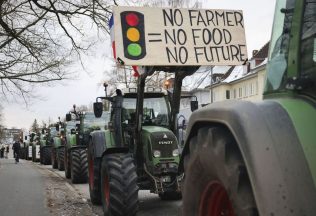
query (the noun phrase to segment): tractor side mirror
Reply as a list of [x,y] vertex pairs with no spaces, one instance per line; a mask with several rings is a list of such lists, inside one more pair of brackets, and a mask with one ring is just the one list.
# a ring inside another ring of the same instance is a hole
[[26,141],[28,137],[27,136],[23,137],[25,138]]
[[76,132],[77,131],[73,128],[72,130],[71,128],[71,134],[75,134]]
[[67,115],[66,113],[66,120],[67,122],[72,120],[71,115],[69,112]]
[[93,106],[94,114],[96,118],[100,118],[102,116],[103,108],[103,103],[101,102],[97,102],[93,103]]
[[59,124],[56,124],[55,128],[56,126],[56,131],[59,131]]
[[193,112],[198,109],[198,101],[191,101],[190,103],[191,107],[191,111]]

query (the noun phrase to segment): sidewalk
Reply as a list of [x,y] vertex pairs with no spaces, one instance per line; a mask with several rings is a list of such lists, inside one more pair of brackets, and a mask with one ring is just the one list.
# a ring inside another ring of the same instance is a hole
[[0,216],[14,216],[18,215],[29,216],[49,216],[49,211],[46,206],[44,183],[44,180],[41,174],[35,169],[23,160],[20,160],[20,163],[16,164],[14,159],[12,157],[12,151],[11,151],[8,159],[0,159]]

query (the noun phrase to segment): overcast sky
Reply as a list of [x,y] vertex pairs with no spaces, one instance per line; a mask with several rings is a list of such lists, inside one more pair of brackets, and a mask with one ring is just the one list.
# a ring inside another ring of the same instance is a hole
[[[104,94],[103,87],[99,85],[105,79],[103,71],[110,69],[110,61],[107,52],[111,52],[109,40],[96,52],[95,56],[90,57],[85,59],[85,66],[89,69],[89,73],[85,72],[80,68],[78,80],[67,80],[55,85],[54,87],[40,87],[36,89],[36,93],[40,96],[41,100],[38,99],[34,101],[27,107],[23,104],[2,104],[4,107],[5,126],[8,127],[24,128],[28,129],[36,117],[39,123],[43,120],[47,122],[50,117],[53,121],[57,121],[58,116],[64,117],[66,113],[70,110],[73,104],[82,105],[86,105],[92,103],[96,97]],[[276,0],[255,1],[251,0],[205,0],[203,8],[208,9],[235,9],[242,10],[244,14],[244,23],[246,32],[246,36],[248,55],[251,57],[252,50],[261,48],[270,38],[275,4]]]

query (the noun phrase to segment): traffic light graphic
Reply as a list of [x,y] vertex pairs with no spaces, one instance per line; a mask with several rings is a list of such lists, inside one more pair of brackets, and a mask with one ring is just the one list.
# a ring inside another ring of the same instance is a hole
[[146,54],[145,32],[144,23],[144,15],[141,13],[134,11],[125,11],[120,14],[121,16],[121,22],[123,38],[124,54],[125,57],[132,60],[138,60],[144,58]]

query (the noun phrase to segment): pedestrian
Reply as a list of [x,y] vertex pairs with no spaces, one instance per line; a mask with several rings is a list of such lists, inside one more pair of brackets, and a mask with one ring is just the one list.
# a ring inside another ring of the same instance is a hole
[[4,144],[1,144],[0,147],[0,158],[3,158],[4,156],[4,152],[5,148]]
[[19,140],[16,140],[12,147],[15,159],[16,162],[14,163],[18,163],[19,162],[20,152],[20,148],[21,148]]
[[7,144],[5,148],[5,158],[8,159],[9,149],[9,145]]

